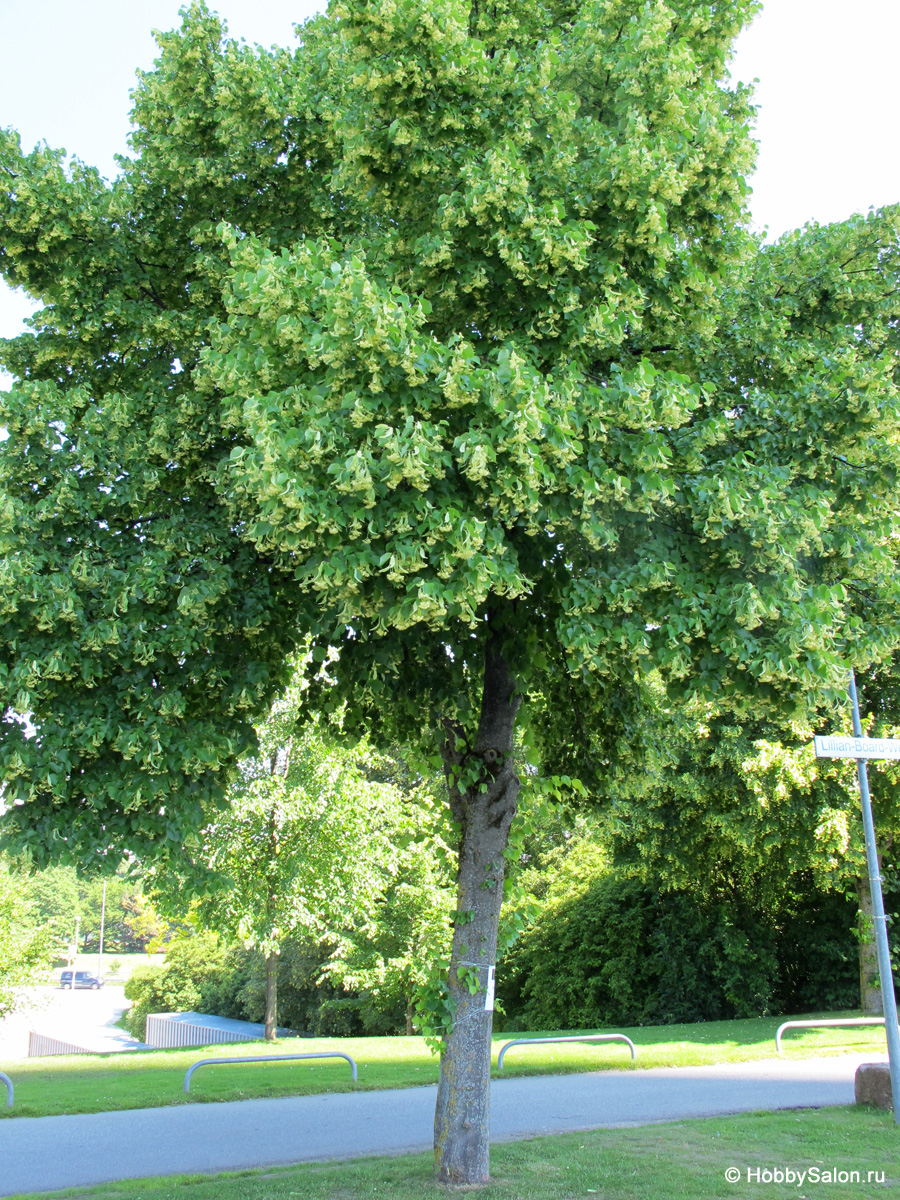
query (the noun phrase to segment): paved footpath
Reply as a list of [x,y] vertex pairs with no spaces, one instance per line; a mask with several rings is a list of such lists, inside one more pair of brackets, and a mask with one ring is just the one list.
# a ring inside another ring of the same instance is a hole
[[[431,1149],[436,1087],[198,1104],[82,1115],[0,1120],[0,1196],[155,1175],[220,1171]],[[562,1132],[633,1125],[750,1111],[853,1103],[853,1077],[859,1062],[872,1060],[872,1054],[786,1061],[774,1060],[702,1067],[599,1072],[493,1080],[491,1094],[493,1141]]]

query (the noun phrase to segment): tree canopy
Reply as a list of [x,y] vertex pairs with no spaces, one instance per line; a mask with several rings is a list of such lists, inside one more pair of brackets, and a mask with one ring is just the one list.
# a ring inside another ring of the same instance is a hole
[[2,361],[18,380],[0,414],[10,433],[0,449],[0,764],[12,803],[2,819],[6,838],[38,858],[92,860],[114,847],[150,856],[180,843],[224,794],[230,770],[254,744],[253,724],[287,680],[287,654],[309,635],[318,668],[304,694],[309,711],[343,709],[347,726],[406,743],[443,764],[460,837],[460,883],[436,1141],[441,1176],[471,1182],[487,1178],[485,989],[494,963],[505,846],[517,800],[512,728],[539,693],[537,741],[548,763],[584,764],[589,730],[603,760],[617,752],[623,732],[606,714],[635,707],[635,679],[659,669],[675,690],[790,711],[843,692],[846,667],[886,656],[897,642],[895,534],[899,213],[895,208],[763,246],[745,231],[746,175],[753,163],[750,90],[727,79],[729,44],[755,9],[754,0],[504,0],[489,7],[460,0],[345,0],[303,27],[295,53],[229,43],[217,18],[193,3],[134,92],[132,151],[114,182],[44,146],[24,155],[12,131],[0,142],[0,271],[45,303],[30,334],[3,344]]
[[[440,719],[478,715],[480,645],[490,628],[513,626],[516,670],[601,685],[657,663],[687,687],[788,693],[836,685],[846,660],[869,661],[893,636],[889,504],[894,481],[896,211],[756,247],[739,226],[751,159],[748,93],[721,87],[727,45],[753,6],[686,3],[652,8],[605,2],[571,10],[548,38],[549,8],[502,5],[495,20],[465,6],[351,5],[307,26],[295,55],[224,42],[221,22],[195,4],[178,33],[160,35],[161,58],[135,91],[133,154],[114,183],[44,147],[23,156],[15,133],[4,134],[1,265],[7,278],[45,302],[31,334],[4,343],[3,360],[20,381],[3,402],[4,774],[17,801],[5,823],[40,854],[84,856],[112,842],[149,851],[179,840],[253,739],[252,724],[285,679],[285,655],[305,629],[341,647],[342,665],[319,692],[432,747]],[[34,739],[14,716],[31,715],[41,733]]]

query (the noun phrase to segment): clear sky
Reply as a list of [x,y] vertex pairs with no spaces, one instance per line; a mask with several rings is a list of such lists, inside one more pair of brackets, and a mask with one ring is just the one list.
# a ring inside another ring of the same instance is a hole
[[[734,79],[757,82],[759,159],[751,205],[754,223],[774,237],[809,220],[836,221],[869,207],[900,201],[896,63],[900,38],[900,0],[767,0],[763,11],[740,39],[731,71]],[[40,139],[75,154],[108,176],[115,174],[114,154],[127,152],[129,97],[136,68],[150,68],[156,51],[150,30],[176,27],[181,0],[0,0],[0,41],[5,51],[0,79],[0,125],[17,128],[28,150]],[[292,26],[322,6],[314,0],[212,0],[211,6],[227,19],[231,35],[267,45],[292,43]],[[0,336],[15,336],[33,305],[0,283]]]

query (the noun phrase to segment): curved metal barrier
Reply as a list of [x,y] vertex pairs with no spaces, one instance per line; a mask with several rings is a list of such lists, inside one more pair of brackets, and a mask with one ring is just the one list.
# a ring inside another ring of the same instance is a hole
[[789,1028],[806,1028],[840,1026],[858,1026],[885,1025],[885,1017],[875,1018],[860,1018],[788,1021],[783,1023],[777,1030],[775,1040],[777,1053],[782,1054],[782,1033]]
[[357,1066],[354,1060],[348,1055],[341,1052],[321,1052],[313,1053],[225,1058],[216,1058],[200,1060],[191,1065],[186,1072],[183,1087],[184,1093],[189,1093],[191,1077],[194,1071],[201,1067],[276,1061],[281,1062],[292,1060],[342,1057],[351,1065],[352,1081],[357,1082]]
[[574,1042],[589,1043],[616,1040],[624,1042],[629,1046],[632,1060],[636,1060],[636,1046],[625,1034],[606,1034],[604,1035],[594,1035],[517,1039],[508,1042],[501,1048],[498,1058],[498,1069],[503,1070],[503,1060],[506,1053],[512,1046],[548,1043],[569,1043]]
[[0,1081],[6,1084],[8,1100],[7,1101],[7,1107],[12,1107],[14,1100],[14,1091],[13,1084],[9,1076],[2,1072],[0,1072]]

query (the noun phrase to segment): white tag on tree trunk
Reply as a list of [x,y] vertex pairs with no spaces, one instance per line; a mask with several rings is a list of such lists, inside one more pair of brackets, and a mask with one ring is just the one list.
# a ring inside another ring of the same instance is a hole
[[494,1011],[495,981],[495,966],[488,966],[488,976],[486,988],[485,1007],[485,1011]]

